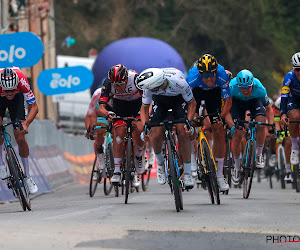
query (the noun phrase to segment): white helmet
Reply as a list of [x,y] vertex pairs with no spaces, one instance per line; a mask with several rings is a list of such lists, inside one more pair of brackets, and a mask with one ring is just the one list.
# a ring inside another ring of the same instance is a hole
[[138,77],[136,79],[136,85],[139,89],[144,90],[149,89],[153,89],[162,85],[164,82],[166,78],[165,79],[165,74],[162,69],[156,68],[148,68],[140,73]]
[[295,67],[299,68],[300,66],[300,52],[295,53],[292,57],[291,62],[293,67]]
[[13,90],[17,88],[19,82],[19,78],[17,74],[13,69],[9,68],[5,68],[1,73],[0,80],[1,80],[0,84],[2,89],[5,90]]

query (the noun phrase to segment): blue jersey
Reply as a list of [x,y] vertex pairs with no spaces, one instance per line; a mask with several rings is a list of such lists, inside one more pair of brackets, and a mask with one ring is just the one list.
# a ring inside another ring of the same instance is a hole
[[[288,96],[289,97],[290,97],[297,100],[300,100],[300,82],[297,78],[294,72],[294,70],[290,70],[286,75],[284,79],[283,84],[281,95],[281,103],[280,107],[281,115],[287,113]],[[295,100],[289,104],[292,108],[292,104]]]
[[198,65],[194,63],[194,64],[190,70],[189,71],[186,80],[192,89],[198,87],[205,90],[214,89],[212,88],[220,87],[221,89],[221,94],[223,99],[227,99],[232,96],[230,94],[229,81],[228,76],[223,66],[219,64],[218,65],[217,71],[216,80],[213,86],[209,87],[203,82],[196,65]]
[[264,107],[265,106],[269,105],[269,99],[267,95],[267,92],[265,88],[260,81],[256,78],[254,78],[253,82],[252,91],[250,95],[251,96],[245,97],[238,86],[237,81],[235,76],[230,82],[229,87],[230,85],[231,95],[232,97],[243,101],[247,101],[253,99],[260,99]]
[[293,70],[290,70],[286,75],[283,82],[283,86],[281,96],[282,98],[286,98],[290,96],[298,96],[300,99],[300,82],[297,78]]

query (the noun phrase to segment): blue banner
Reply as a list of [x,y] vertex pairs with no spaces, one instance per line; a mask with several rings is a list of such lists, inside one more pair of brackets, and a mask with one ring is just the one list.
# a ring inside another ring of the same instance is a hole
[[9,67],[16,66],[21,68],[34,66],[42,58],[43,54],[43,46],[42,42],[39,37],[34,34],[30,32],[16,32],[18,33],[0,35],[0,68],[4,68]]
[[82,66],[77,66],[75,67],[69,67],[50,69],[42,71],[39,76],[37,80],[38,87],[41,92],[46,95],[52,95],[69,93],[73,93],[86,90],[92,85],[94,77],[92,71]]

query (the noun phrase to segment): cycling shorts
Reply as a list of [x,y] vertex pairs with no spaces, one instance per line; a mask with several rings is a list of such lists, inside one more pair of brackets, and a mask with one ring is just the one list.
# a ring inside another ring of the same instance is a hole
[[16,93],[15,97],[11,100],[9,100],[5,97],[0,97],[0,117],[4,117],[6,109],[8,108],[9,113],[11,121],[13,121],[17,118],[21,120],[25,120],[25,112],[24,101],[24,97],[23,93],[19,92],[20,93]]
[[252,116],[255,117],[261,115],[266,117],[266,110],[261,101],[259,98],[255,98],[247,101],[243,101],[239,99],[233,97],[232,100],[232,104],[231,113],[233,121],[235,122],[238,120],[236,119],[245,120],[246,111],[249,110]]
[[[199,110],[201,103],[202,100],[205,100],[205,104],[206,108],[208,114],[211,114],[219,112],[220,113],[224,105],[224,103],[223,99],[221,95],[221,88],[219,87],[207,90],[202,89],[197,87],[192,90],[193,92],[194,97],[197,103],[196,109],[196,113],[199,113]],[[210,117],[211,123],[215,123],[215,119],[212,117]]]
[[[150,117],[151,121],[150,124],[153,123],[161,122],[168,119],[172,119],[176,120],[181,119],[186,119],[187,117],[187,105],[188,105],[184,100],[182,96],[183,95],[173,96],[153,95],[152,100],[152,109]],[[169,116],[169,112],[167,111],[172,108],[171,116]]]

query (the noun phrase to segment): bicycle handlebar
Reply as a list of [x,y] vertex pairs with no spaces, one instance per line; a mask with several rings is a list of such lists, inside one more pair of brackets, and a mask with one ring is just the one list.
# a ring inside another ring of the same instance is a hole
[[14,125],[13,126],[15,129],[17,128],[20,128],[22,132],[23,130],[24,132],[24,129],[22,123],[19,119],[16,119],[16,120],[9,122],[5,124],[1,124],[0,127],[0,131],[4,131],[6,129],[4,128],[10,125]]
[[191,126],[189,121],[186,119],[180,119],[176,120],[168,120],[161,122],[157,122],[149,124],[148,122],[145,123],[144,130],[144,134],[147,135],[147,133],[151,127],[167,126],[171,126],[181,123],[185,123],[187,126],[188,130],[191,130]]

